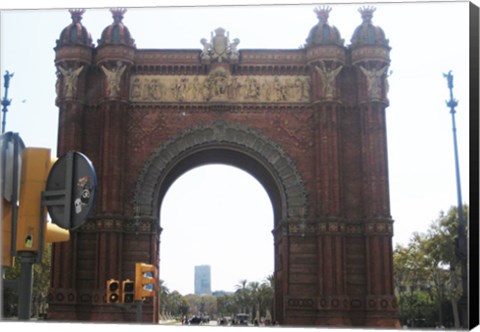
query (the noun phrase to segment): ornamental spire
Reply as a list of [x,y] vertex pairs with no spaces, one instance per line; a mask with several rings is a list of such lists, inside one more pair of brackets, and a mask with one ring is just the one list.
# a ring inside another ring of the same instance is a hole
[[319,6],[314,9],[314,11],[317,15],[318,20],[319,18],[320,23],[327,23],[329,17],[329,13],[332,11],[331,7],[327,6]]
[[372,17],[373,19],[373,14],[376,10],[376,8],[372,6],[362,6],[364,7],[360,7],[358,10],[360,13],[363,20],[363,23],[371,23]]
[[110,9],[112,16],[114,20],[114,22],[118,23],[122,22],[123,17],[127,10],[126,8],[114,8]]
[[81,19],[82,21],[82,16],[85,12],[85,9],[70,9],[69,11],[71,15],[72,21],[75,23],[80,23]]

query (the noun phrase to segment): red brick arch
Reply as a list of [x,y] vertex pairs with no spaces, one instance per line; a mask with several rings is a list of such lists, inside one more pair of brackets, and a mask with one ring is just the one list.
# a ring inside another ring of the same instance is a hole
[[215,122],[211,124],[193,128],[171,139],[153,152],[140,174],[136,185],[134,202],[135,212],[142,216],[158,219],[158,212],[164,195],[173,181],[185,172],[195,167],[206,164],[219,162],[238,167],[250,173],[265,187],[274,207],[275,224],[282,220],[286,220],[290,218],[299,219],[305,218],[307,214],[307,200],[304,182],[293,161],[281,148],[270,139],[255,130],[222,122]]
[[[263,185],[270,197],[274,211],[275,293],[274,319],[286,326],[398,326],[397,305],[394,293],[392,248],[393,222],[390,212],[385,114],[388,104],[389,43],[380,32],[374,44],[357,33],[349,47],[335,33],[325,40],[323,33],[313,33],[304,48],[287,50],[237,49],[238,39],[230,41],[224,29],[216,29],[211,41],[202,40],[203,49],[137,49],[129,35],[124,33],[121,44],[104,37],[98,46],[68,40],[68,33],[57,42],[55,63],[58,70],[56,105],[59,109],[58,154],[76,149],[88,156],[97,170],[98,192],[94,213],[86,224],[73,232],[69,242],[54,245],[51,290],[49,296],[49,318],[54,320],[135,321],[135,314],[105,302],[106,279],[133,279],[135,261],[141,261],[158,265],[161,232],[159,213],[164,195],[170,186],[180,175],[194,167],[215,162],[236,166],[250,173]],[[158,322],[158,303],[148,302],[143,309],[144,321]],[[311,32],[324,31],[326,22],[321,19]],[[329,7],[317,10],[328,17]],[[362,10],[371,18],[372,9],[368,7]]]

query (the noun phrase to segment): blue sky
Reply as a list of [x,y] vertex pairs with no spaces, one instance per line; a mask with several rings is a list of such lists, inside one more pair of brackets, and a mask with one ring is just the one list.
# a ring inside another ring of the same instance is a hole
[[[387,109],[387,124],[391,212],[395,221],[393,242],[406,244],[414,231],[425,231],[441,210],[447,210],[457,203],[451,117],[445,102],[449,97],[446,80],[442,75],[452,69],[454,76],[454,93],[459,102],[456,115],[463,200],[469,202],[469,77],[468,2],[388,3],[369,3],[377,7],[372,23],[383,28],[391,46],[390,105]],[[258,280],[273,272],[273,247],[271,206],[262,187],[249,175],[234,168],[207,168],[194,170],[178,180],[169,191],[162,209],[161,269],[168,286],[184,293],[193,292],[193,265],[212,264],[212,289],[231,289],[241,279]],[[138,48],[177,48],[202,49],[200,38],[209,38],[212,31],[220,26],[230,32],[230,38],[240,38],[239,48],[297,48],[304,43],[309,31],[317,22],[313,5],[229,7],[158,7],[158,1],[120,2],[104,1],[101,9],[88,9],[81,21],[90,33],[95,44],[104,28],[113,22],[108,8],[132,5],[143,8],[128,9],[123,22],[129,28]],[[3,97],[3,74],[8,70],[15,73],[10,82],[9,98],[13,99],[7,115],[7,131],[19,132],[27,146],[51,147],[56,153],[58,111],[54,103],[55,85],[54,47],[62,29],[71,23],[70,14],[57,2],[40,9],[36,3],[18,1],[8,7],[2,3],[1,30],[0,65]],[[338,28],[347,46],[355,28],[362,22],[357,10],[363,2],[332,5],[329,22]],[[194,247],[191,230],[201,224],[209,231],[202,235],[203,242],[217,245]],[[218,209],[213,217],[211,208],[201,217],[201,207],[213,202],[226,209]],[[72,8],[99,6],[94,1],[68,2]],[[248,208],[244,211],[228,204],[240,198]],[[215,2],[180,1],[173,4],[215,4]],[[256,251],[251,252],[239,249],[247,240]],[[234,220],[227,224],[228,212],[236,210]],[[217,195],[230,187],[234,190],[227,195]],[[190,250],[183,250],[187,242]],[[243,229],[256,231],[243,233]],[[194,216],[185,213],[196,211]]]

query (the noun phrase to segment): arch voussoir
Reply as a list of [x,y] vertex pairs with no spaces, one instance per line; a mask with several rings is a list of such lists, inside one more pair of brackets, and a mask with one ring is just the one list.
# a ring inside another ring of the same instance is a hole
[[180,159],[197,149],[203,148],[207,149],[211,146],[225,146],[236,149],[254,158],[264,165],[278,184],[284,200],[283,207],[282,219],[297,218],[302,217],[306,213],[307,199],[303,180],[294,163],[278,145],[270,139],[256,130],[222,122],[216,122],[209,125],[192,128],[162,144],[151,156],[138,176],[134,198],[134,205],[138,214],[150,217],[158,217],[159,192],[162,180]]

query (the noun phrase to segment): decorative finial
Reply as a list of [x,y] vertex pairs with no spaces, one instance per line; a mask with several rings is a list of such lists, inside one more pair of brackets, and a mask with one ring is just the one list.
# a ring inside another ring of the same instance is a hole
[[317,15],[317,17],[321,23],[327,23],[329,15],[332,9],[328,6],[319,6],[314,9],[314,11]]
[[443,73],[443,75],[446,79],[447,77],[448,87],[450,89],[454,88],[453,87],[453,77],[451,69],[447,74]]
[[109,10],[111,11],[114,21],[115,22],[121,22],[125,13],[128,10],[125,8],[113,8]]
[[78,23],[81,21],[82,17],[82,16],[85,12],[85,9],[70,9],[69,11],[71,15],[72,21],[76,23]]
[[376,8],[372,6],[362,6],[364,7],[360,7],[358,10],[360,13],[364,23],[370,23],[372,18],[373,18],[373,14],[376,10]]

